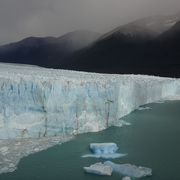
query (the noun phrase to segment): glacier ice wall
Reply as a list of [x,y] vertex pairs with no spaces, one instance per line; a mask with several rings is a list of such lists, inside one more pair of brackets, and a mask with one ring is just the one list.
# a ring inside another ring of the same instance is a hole
[[141,105],[163,99],[167,97],[180,95],[180,80],[176,79],[137,75],[110,75],[80,72],[47,69],[38,67],[6,64],[0,64],[0,139],[13,138],[39,137],[63,135],[97,131],[101,130],[113,125],[117,125],[119,120],[122,116],[126,115]]

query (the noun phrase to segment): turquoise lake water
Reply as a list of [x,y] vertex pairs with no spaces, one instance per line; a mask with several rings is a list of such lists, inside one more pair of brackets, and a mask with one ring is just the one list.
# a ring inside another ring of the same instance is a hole
[[103,160],[101,159],[85,158],[81,158],[81,156],[90,152],[88,147],[91,142],[114,142],[118,144],[120,153],[128,153],[128,156],[114,160],[113,161],[117,163],[129,163],[152,168],[153,172],[153,177],[143,178],[141,179],[154,180],[180,180],[180,105],[180,101],[168,101],[161,104],[153,104],[145,105],[152,108],[151,110],[135,111],[122,119],[131,123],[131,126],[125,126],[121,128],[117,127],[112,127],[104,131],[96,133],[90,133],[79,135],[73,140],[63,144],[64,145],[58,145],[49,149],[29,156],[22,159],[15,172],[0,175],[0,180],[102,180],[106,179],[113,180],[120,180],[121,176],[117,174],[114,174],[110,177],[104,177],[84,173],[82,168]]

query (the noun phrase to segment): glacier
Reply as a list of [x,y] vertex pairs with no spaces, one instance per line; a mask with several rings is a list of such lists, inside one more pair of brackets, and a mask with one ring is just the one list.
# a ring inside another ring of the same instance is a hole
[[179,98],[180,94],[180,80],[173,78],[166,78],[143,75],[114,75],[92,73],[61,70],[48,69],[35,66],[8,64],[0,63],[0,139],[25,138],[35,138],[59,136],[71,135],[89,132],[96,132],[111,126],[115,126],[122,123],[120,123],[120,119],[142,105],[162,100]]

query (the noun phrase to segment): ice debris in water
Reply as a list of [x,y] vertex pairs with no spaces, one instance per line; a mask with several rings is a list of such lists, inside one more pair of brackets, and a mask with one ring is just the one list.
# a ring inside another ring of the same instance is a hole
[[22,139],[10,139],[0,140],[0,174],[3,173],[11,172],[15,171],[20,160],[22,158],[29,155],[29,154],[36,153],[36,152],[44,150],[55,145],[60,144],[69,140],[72,139],[72,136],[66,136],[62,137],[58,136],[56,137],[48,137],[33,139],[34,138]]
[[139,111],[146,110],[151,110],[153,108],[149,107],[139,107],[138,109]]
[[120,119],[121,120],[117,121],[116,125],[117,127],[130,126],[132,124],[124,120]]
[[113,154],[89,154],[83,155],[80,157],[85,158],[98,158],[107,159],[111,159],[120,158],[125,156],[128,154],[115,153],[111,153]]
[[127,176],[126,176],[121,179],[123,180],[131,180],[131,178]]
[[162,100],[158,101],[157,101],[154,103],[161,104],[165,103],[166,102]]
[[144,167],[139,166],[139,167],[134,165],[128,164],[116,164],[110,161],[106,161],[104,164],[112,167],[114,173],[115,172],[116,172],[122,175],[131,177],[135,178],[139,178],[147,176],[151,176],[152,174],[152,169]]
[[112,167],[108,165],[106,165],[100,162],[101,163],[98,163],[94,164],[89,167],[85,167],[83,168],[85,172],[99,175],[104,175],[111,176],[112,174]]
[[118,149],[117,144],[115,143],[91,143],[90,146],[91,151],[95,154],[111,154],[115,153]]

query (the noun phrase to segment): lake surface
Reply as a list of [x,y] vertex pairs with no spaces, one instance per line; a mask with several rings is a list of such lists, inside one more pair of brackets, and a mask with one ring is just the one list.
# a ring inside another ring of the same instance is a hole
[[101,159],[85,158],[81,158],[82,155],[89,153],[89,143],[96,142],[114,142],[118,144],[120,153],[128,153],[128,156],[114,160],[113,161],[117,163],[129,163],[148,167],[153,169],[153,177],[143,178],[141,179],[156,180],[180,180],[180,125],[180,101],[168,101],[161,104],[150,104],[145,106],[151,107],[153,109],[140,111],[138,109],[122,119],[131,123],[131,126],[125,126],[121,128],[117,127],[112,127],[104,131],[97,133],[90,133],[77,136],[75,139],[62,145],[58,145],[52,148],[29,156],[22,159],[16,171],[14,172],[0,175],[0,180],[74,180],[102,180],[106,179],[113,180],[117,180],[121,179],[119,174],[114,174],[110,177],[104,177],[84,173],[82,168],[103,160]]

